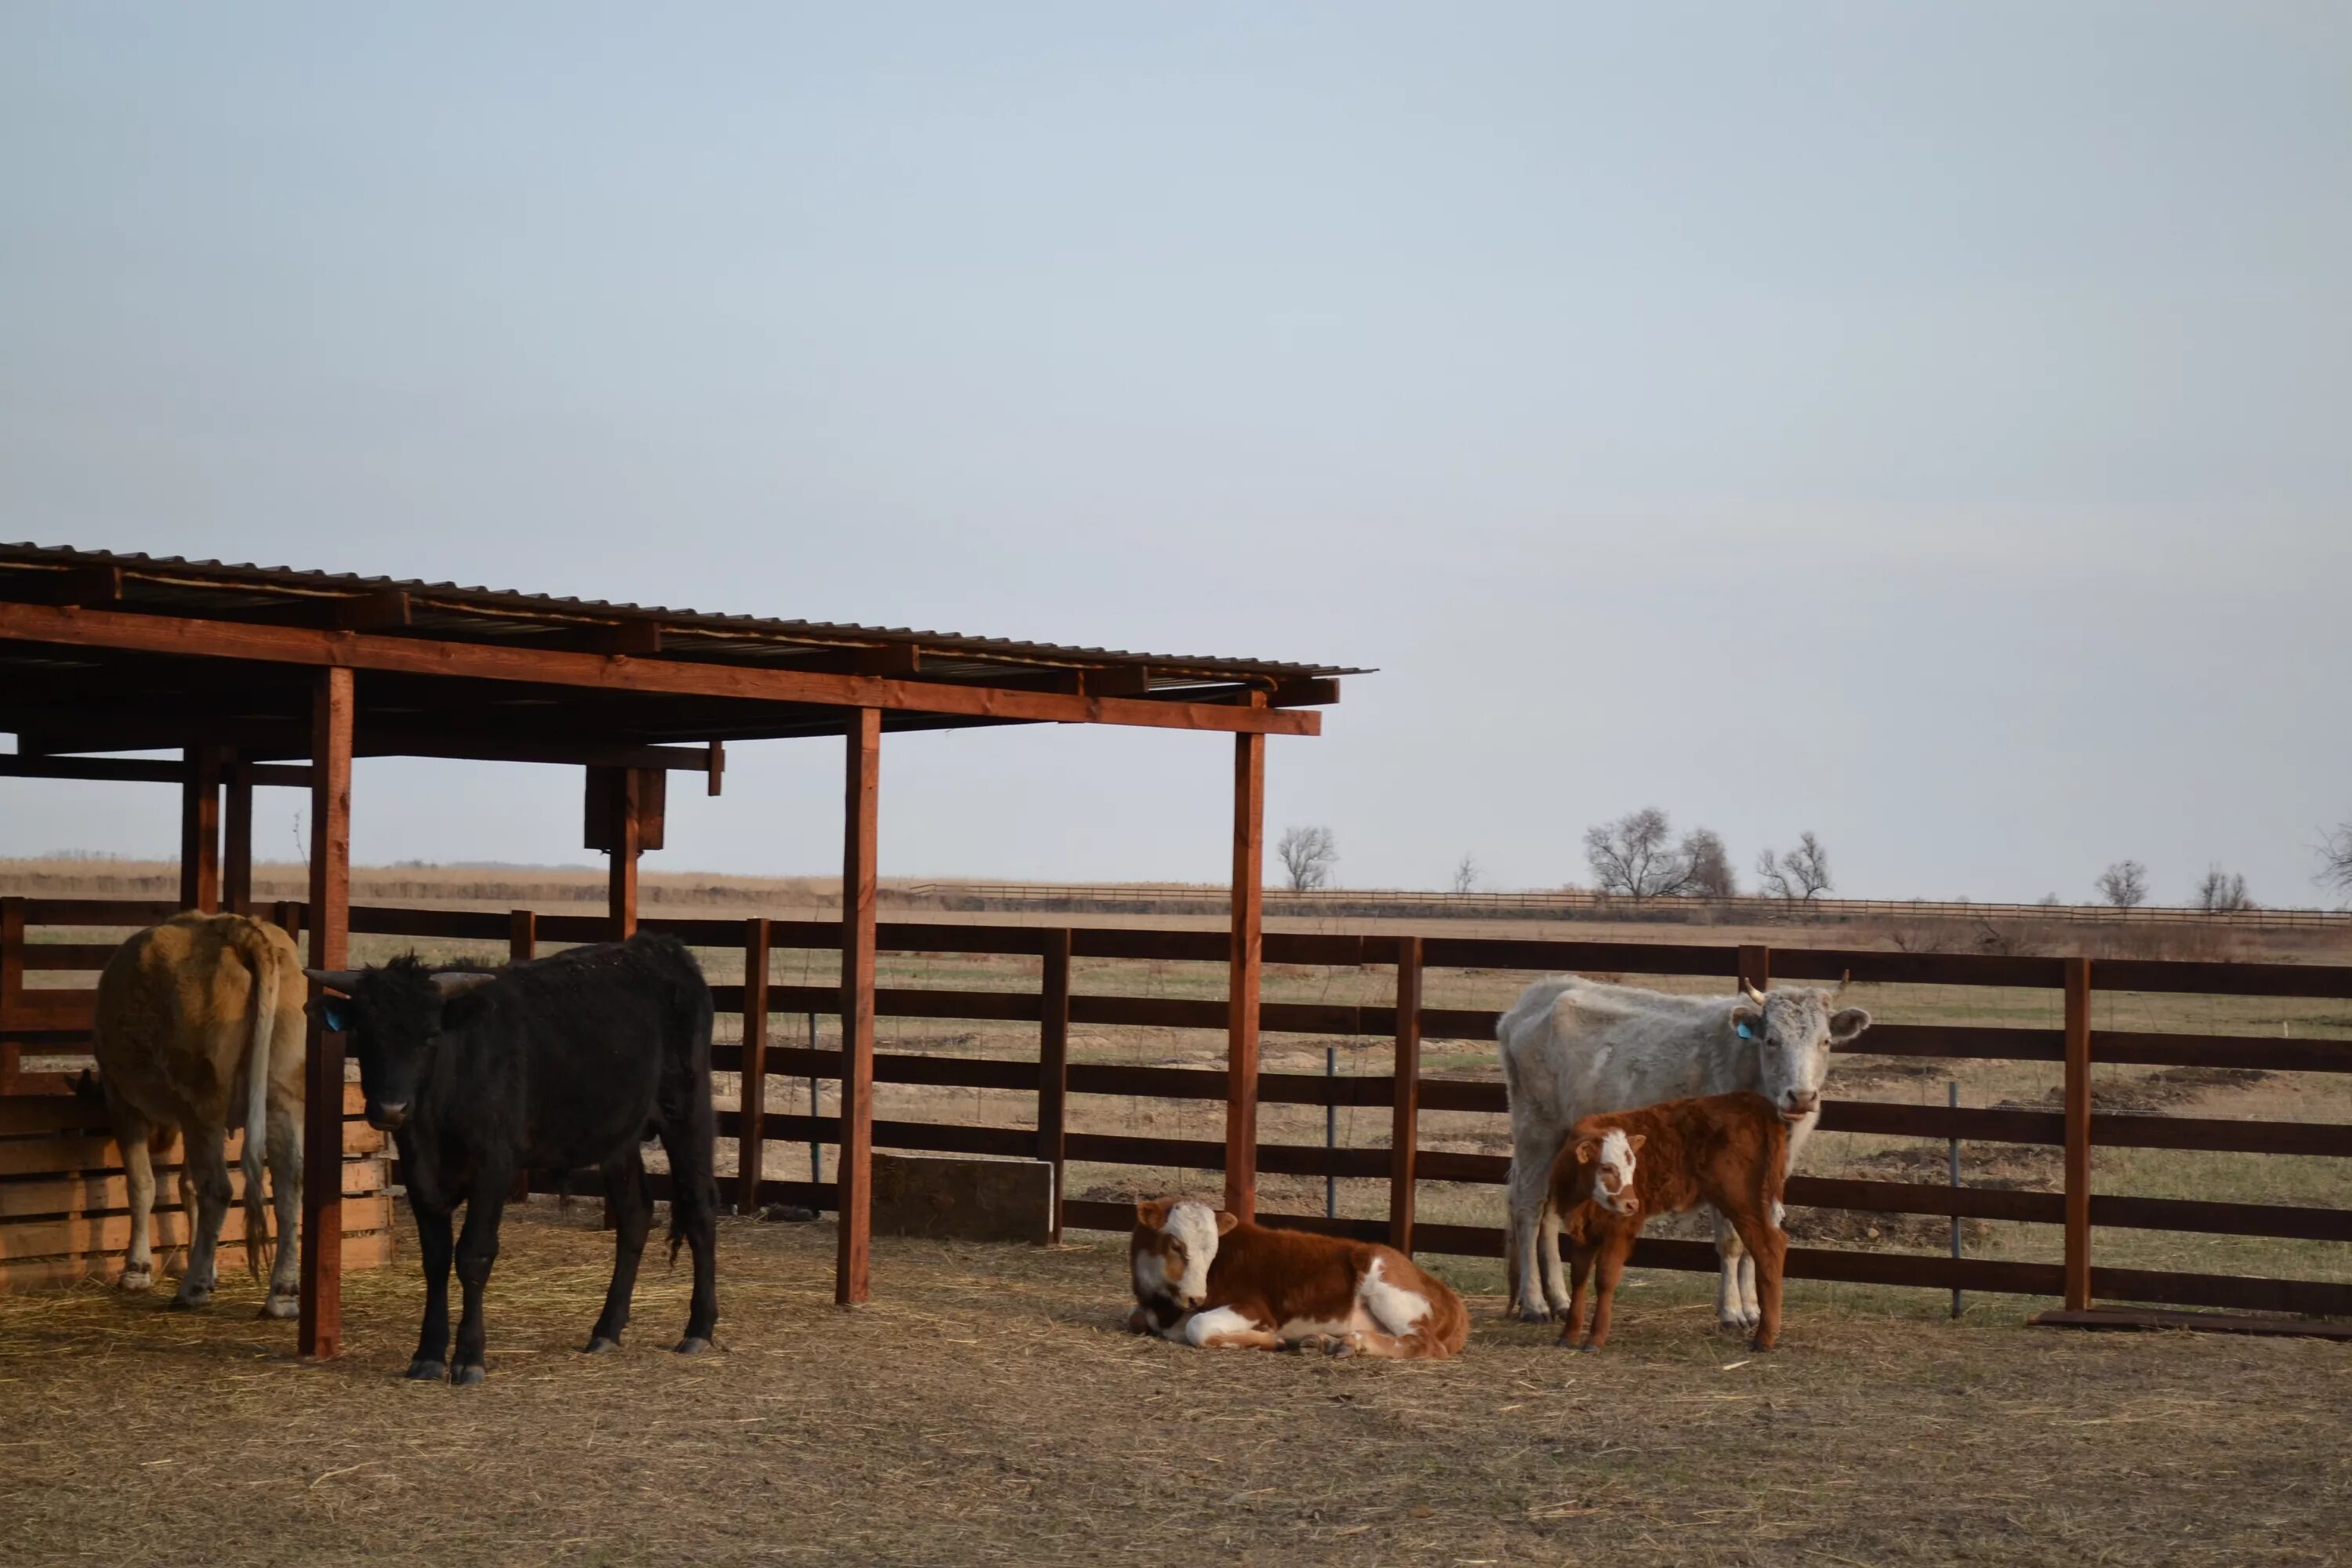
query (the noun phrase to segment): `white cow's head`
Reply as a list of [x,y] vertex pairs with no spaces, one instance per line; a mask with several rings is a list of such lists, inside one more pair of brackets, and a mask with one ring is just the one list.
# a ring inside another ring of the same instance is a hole
[[1590,1187],[1590,1199],[1602,1208],[1624,1216],[1636,1214],[1641,1205],[1635,1188],[1635,1156],[1645,1142],[1644,1135],[1611,1128],[1595,1136],[1583,1137],[1574,1147],[1578,1163],[1593,1166]]
[[1201,1307],[1207,1300],[1209,1272],[1218,1252],[1220,1238],[1240,1223],[1237,1216],[1197,1202],[1161,1199],[1139,1201],[1129,1250],[1133,1285],[1139,1301],[1146,1305],[1165,1303],[1188,1310]]
[[1743,998],[1729,1014],[1735,1049],[1754,1052],[1756,1089],[1774,1104],[1785,1120],[1796,1121],[1819,1110],[1832,1047],[1853,1040],[1871,1025],[1870,1014],[1859,1007],[1835,1008],[1836,991],[1804,988],[1780,989],[1766,994],[1743,986]]

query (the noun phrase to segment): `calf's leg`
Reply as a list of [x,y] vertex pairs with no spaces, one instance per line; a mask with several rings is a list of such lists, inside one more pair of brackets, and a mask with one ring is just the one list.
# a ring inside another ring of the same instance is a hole
[[1591,1329],[1580,1348],[1593,1352],[1605,1347],[1612,1327],[1614,1296],[1634,1238],[1631,1232],[1612,1230],[1600,1244],[1596,1266],[1596,1303]]
[[225,1132],[218,1126],[194,1125],[183,1128],[185,1180],[194,1183],[196,1212],[187,1267],[173,1303],[173,1308],[193,1309],[208,1305],[215,1286],[215,1251],[232,1192],[225,1160]]
[[1593,1274],[1597,1249],[1590,1241],[1571,1244],[1570,1258],[1572,1287],[1570,1307],[1556,1343],[1564,1346],[1570,1343],[1584,1321],[1589,1286]]
[[1719,1258],[1718,1323],[1723,1329],[1751,1330],[1756,1321],[1753,1310],[1747,1303],[1753,1299],[1754,1289],[1748,1271],[1752,1268],[1736,1227],[1717,1211],[1716,1217],[1716,1241]]
[[419,1231],[419,1250],[425,1277],[425,1300],[419,1342],[406,1376],[412,1379],[439,1381],[447,1375],[446,1363],[450,1334],[447,1307],[447,1287],[453,1255],[451,1211],[447,1206],[429,1206],[420,1202],[413,1187],[408,1195]]
[[456,1269],[464,1297],[450,1376],[454,1385],[480,1384],[486,1377],[484,1299],[487,1283],[498,1253],[499,1229],[513,1173],[509,1166],[500,1163],[478,1169],[467,1197],[467,1216],[456,1247]]
[[1760,1215],[1741,1218],[1740,1227],[1759,1279],[1759,1325],[1750,1345],[1757,1351],[1769,1351],[1775,1347],[1780,1321],[1783,1276],[1787,1241],[1785,1232]]
[[602,1166],[604,1190],[613,1211],[615,1234],[614,1267],[603,1310],[583,1350],[588,1354],[618,1349],[629,1320],[634,1287],[651,1220],[651,1205],[646,1192],[640,1146],[632,1142],[624,1153]]
[[1196,1312],[1184,1319],[1177,1331],[1186,1342],[1200,1348],[1250,1348],[1278,1350],[1284,1343],[1273,1329],[1270,1313],[1226,1306]]
[[268,1292],[261,1315],[274,1319],[290,1319],[299,1316],[299,1222],[303,1172],[299,1107],[279,1103],[269,1107],[267,1123],[267,1161],[271,1181],[276,1237],[276,1253]]

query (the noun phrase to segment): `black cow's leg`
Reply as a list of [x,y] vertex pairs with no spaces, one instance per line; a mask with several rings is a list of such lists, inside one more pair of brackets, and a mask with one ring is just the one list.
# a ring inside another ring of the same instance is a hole
[[584,1351],[589,1354],[617,1349],[629,1319],[634,1288],[651,1220],[651,1204],[646,1191],[640,1146],[632,1142],[625,1153],[602,1166],[604,1187],[614,1212],[615,1229],[614,1266],[604,1307]]
[[689,1113],[683,1127],[675,1121],[664,1121],[659,1131],[670,1167],[673,1235],[682,1235],[692,1251],[694,1276],[689,1318],[685,1336],[674,1349],[685,1355],[709,1351],[718,1314],[715,1286],[716,1198],[712,1131]]
[[447,1307],[447,1286],[452,1257],[452,1221],[447,1208],[430,1209],[418,1202],[413,1188],[409,1198],[417,1224],[425,1285],[425,1306],[419,1342],[407,1376],[413,1379],[439,1381],[446,1375],[449,1328]]
[[486,1377],[483,1300],[486,1285],[498,1253],[499,1229],[513,1172],[506,1164],[486,1165],[477,1171],[468,1194],[467,1217],[455,1250],[457,1269],[464,1298],[451,1375],[454,1385],[478,1384]]

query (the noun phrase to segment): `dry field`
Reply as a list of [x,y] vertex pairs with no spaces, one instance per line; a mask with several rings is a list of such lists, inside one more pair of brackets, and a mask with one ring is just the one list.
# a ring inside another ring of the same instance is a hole
[[877,1240],[875,1303],[848,1313],[830,1306],[831,1226],[725,1222],[719,1355],[684,1361],[665,1352],[684,1317],[684,1276],[648,1268],[628,1352],[593,1360],[574,1353],[599,1301],[611,1247],[584,1205],[563,1214],[544,1199],[511,1215],[491,1292],[490,1383],[472,1391],[402,1382],[421,1292],[412,1256],[348,1282],[349,1355],[324,1367],[292,1361],[290,1326],[256,1321],[254,1288],[235,1279],[211,1312],[181,1316],[97,1286],[0,1302],[0,1532],[10,1563],[139,1563],[217,1556],[283,1563],[1007,1563],[1916,1564],[2100,1562],[2138,1564],[2327,1563],[2352,1555],[2352,1347],[2312,1342],[2070,1333],[1931,1319],[1907,1299],[1798,1285],[1784,1350],[1755,1357],[1715,1332],[1695,1281],[1661,1278],[1630,1290],[1611,1350],[1580,1357],[1475,1300],[1472,1344],[1455,1363],[1410,1365],[1182,1349],[1122,1333],[1124,1240],[1089,1234],[1063,1250]]

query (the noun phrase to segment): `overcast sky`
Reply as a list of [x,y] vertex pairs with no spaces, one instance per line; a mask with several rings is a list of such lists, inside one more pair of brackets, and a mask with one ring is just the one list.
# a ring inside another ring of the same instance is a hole
[[[2352,12],[2337,5],[2036,4],[2012,5],[358,6],[12,5],[0,10],[0,537],[988,635],[1367,665],[1318,739],[1270,743],[1268,823],[1331,825],[1350,886],[1439,886],[1465,850],[1503,887],[1583,882],[1582,828],[1647,803],[1722,833],[1739,863],[1814,828],[1853,895],[2084,898],[2107,861],[2138,857],[2168,902],[2219,860],[2266,901],[2315,902],[2313,843],[2352,811]],[[1024,728],[895,740],[885,748],[881,865],[888,875],[1223,879],[1231,747],[1208,736]],[[385,760],[358,765],[356,857],[582,861],[576,773]],[[722,801],[677,791],[661,868],[804,872],[838,868],[839,746],[790,742],[738,748]],[[0,784],[0,851],[172,851],[169,790]],[[290,795],[267,801],[262,850],[293,849]]]

